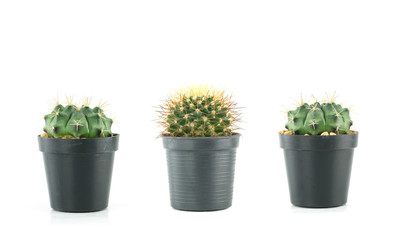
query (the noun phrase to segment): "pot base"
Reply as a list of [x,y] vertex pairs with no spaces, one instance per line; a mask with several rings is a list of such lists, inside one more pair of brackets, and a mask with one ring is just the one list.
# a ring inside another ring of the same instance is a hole
[[303,208],[319,209],[328,208],[335,208],[340,207],[346,205],[346,202],[341,205],[337,205],[333,206],[335,205],[319,206],[312,206],[300,205],[294,204],[292,201],[293,206]]
[[108,206],[105,207],[105,208],[93,210],[73,210],[59,209],[55,208],[51,206],[51,207],[54,211],[66,213],[85,213],[98,212],[106,210]]
[[231,205],[226,207],[214,209],[204,209],[200,210],[196,209],[194,210],[187,208],[182,208],[171,205],[172,208],[176,210],[182,211],[195,212],[213,212],[218,211],[225,210],[231,207]]

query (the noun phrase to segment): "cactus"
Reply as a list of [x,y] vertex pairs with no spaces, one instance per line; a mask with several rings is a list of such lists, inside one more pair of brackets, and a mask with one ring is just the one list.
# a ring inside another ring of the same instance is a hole
[[236,109],[236,104],[231,100],[231,96],[224,95],[224,91],[218,91],[206,86],[198,85],[184,89],[169,97],[164,104],[160,106],[161,110],[160,120],[164,130],[161,135],[165,136],[182,137],[204,137],[229,136],[233,134],[235,130],[239,128],[235,125],[238,121],[239,114]]
[[336,97],[334,96],[330,100],[326,100],[324,103],[320,103],[316,100],[311,104],[306,103],[302,100],[299,107],[296,110],[288,111],[288,121],[285,126],[289,130],[288,134],[301,135],[328,135],[328,133],[333,133],[329,135],[338,135],[351,133],[349,128],[352,126],[353,122],[350,117],[348,108],[343,108],[341,105],[334,102]]
[[45,122],[45,126],[42,130],[46,133],[42,135],[51,138],[99,138],[112,136],[111,127],[113,120],[107,117],[106,116],[102,108],[103,104],[93,108],[89,107],[90,100],[87,98],[81,107],[78,107],[72,104],[72,101],[68,99],[68,103],[65,107],[57,102],[56,105],[51,113],[44,116]]

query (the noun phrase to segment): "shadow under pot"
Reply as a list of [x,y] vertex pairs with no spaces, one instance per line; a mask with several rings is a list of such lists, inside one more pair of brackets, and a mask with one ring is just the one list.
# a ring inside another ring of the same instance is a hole
[[119,134],[110,137],[102,138],[76,139],[63,139],[38,137],[39,144],[39,148],[43,155],[50,199],[50,203],[52,208],[57,211],[70,212],[90,212],[103,210],[107,208],[108,204],[115,150],[118,151]]
[[189,211],[211,211],[227,209],[232,205],[232,201],[236,150],[239,144],[240,135],[236,134],[231,136],[223,137],[163,137],[163,144],[166,150],[167,158],[169,182],[171,206],[175,209]]
[[280,145],[284,150],[284,154],[288,179],[291,203],[296,206],[300,207],[315,208],[324,208],[341,206],[347,203],[348,193],[354,150],[358,142],[358,133],[353,134],[325,136],[312,136],[290,135],[280,134]]

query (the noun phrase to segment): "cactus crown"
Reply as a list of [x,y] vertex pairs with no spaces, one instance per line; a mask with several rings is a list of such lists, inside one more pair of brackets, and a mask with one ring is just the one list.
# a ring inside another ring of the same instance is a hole
[[326,135],[329,133],[333,135],[349,134],[353,122],[350,117],[350,112],[348,108],[344,108],[339,104],[335,103],[336,96],[335,95],[330,98],[326,99],[323,103],[319,103],[314,97],[314,103],[310,104],[306,103],[302,98],[299,106],[294,110],[288,111],[288,121],[285,126],[289,130],[288,134],[299,135]]
[[104,112],[103,107],[105,104],[100,103],[99,105],[93,108],[89,107],[91,99],[87,98],[85,99],[81,107],[78,107],[72,103],[72,98],[67,98],[67,106],[60,105],[57,99],[56,105],[50,114],[44,115],[45,123],[43,130],[45,133],[41,136],[52,138],[99,138],[112,136],[111,127],[113,120],[107,117]]
[[160,106],[161,111],[160,122],[164,129],[162,136],[185,137],[203,137],[228,136],[232,134],[234,130],[238,129],[237,125],[239,114],[236,109],[236,103],[231,100],[231,96],[225,95],[223,91],[219,91],[205,86],[197,85],[195,86],[186,88],[169,97],[164,104]]

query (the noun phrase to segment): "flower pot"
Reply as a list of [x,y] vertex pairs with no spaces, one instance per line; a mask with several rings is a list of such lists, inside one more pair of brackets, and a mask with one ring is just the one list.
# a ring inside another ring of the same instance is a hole
[[43,153],[51,206],[54,210],[66,212],[86,212],[99,211],[107,208],[109,196],[115,151],[119,150],[118,149],[119,134],[112,137],[83,139],[64,139],[46,138],[38,137],[40,151]]
[[171,206],[175,209],[189,211],[209,211],[222,210],[228,208],[232,205],[232,200],[236,151],[239,144],[240,135],[236,134],[228,137],[163,137],[163,144],[166,149],[167,157]]
[[353,134],[326,136],[311,136],[289,135],[280,134],[280,144],[284,151],[291,201],[293,205],[301,207],[318,208],[336,207],[346,204],[347,200],[354,149],[357,145],[358,141],[358,133]]

